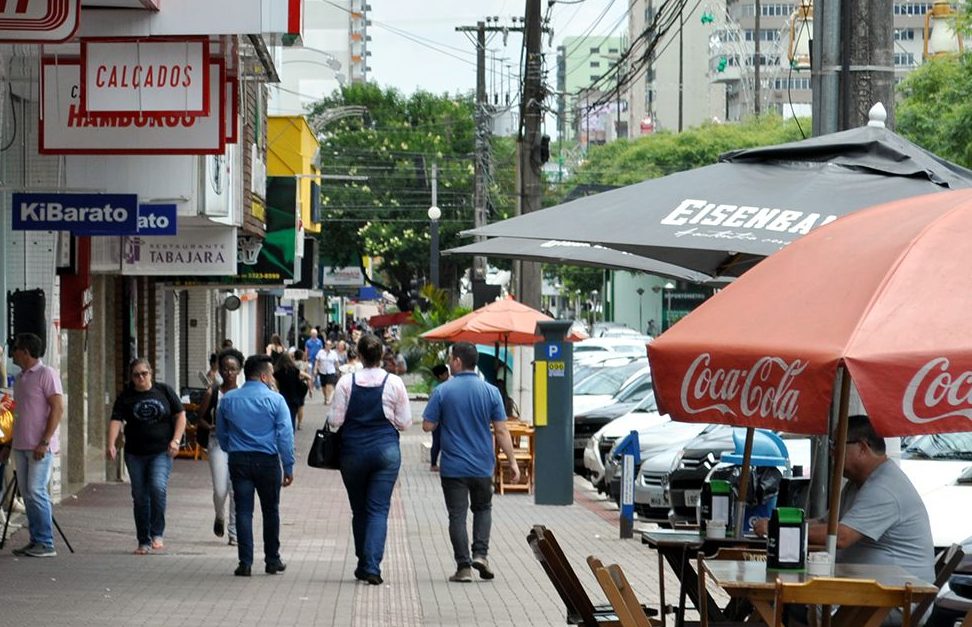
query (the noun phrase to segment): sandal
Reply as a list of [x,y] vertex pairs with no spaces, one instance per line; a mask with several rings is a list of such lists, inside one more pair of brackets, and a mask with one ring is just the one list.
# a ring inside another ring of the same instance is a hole
[[150,546],[146,545],[141,545],[132,553],[135,555],[148,555],[150,552]]
[[156,551],[165,549],[162,537],[157,537],[153,539],[151,545],[151,549]]

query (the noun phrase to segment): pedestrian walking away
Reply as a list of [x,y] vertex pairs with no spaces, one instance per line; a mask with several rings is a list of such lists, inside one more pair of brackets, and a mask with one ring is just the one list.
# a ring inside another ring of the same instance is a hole
[[357,564],[354,574],[355,578],[373,585],[382,584],[381,566],[387,533],[387,522],[391,499],[401,464],[399,432],[408,429],[412,422],[407,390],[400,377],[387,373],[380,368],[382,345],[377,335],[365,334],[358,341],[357,352],[365,368],[340,379],[335,392],[333,408],[328,420],[332,427],[342,427],[341,473],[352,511],[352,526]]
[[[240,351],[231,348],[222,350],[218,357],[219,368],[222,384],[210,387],[204,395],[200,402],[196,433],[197,444],[206,448],[213,484],[213,501],[215,513],[213,532],[218,538],[228,534],[228,545],[236,545],[237,541],[235,508],[229,472],[228,455],[219,445],[219,439],[215,436],[216,426],[216,412],[223,395],[230,391],[238,388],[238,378],[242,371],[244,356]],[[227,500],[229,501],[227,525]]]
[[[423,430],[428,431],[441,430],[440,475],[449,521],[449,533],[458,570],[448,579],[453,582],[470,582],[474,568],[483,579],[494,579],[494,573],[489,564],[488,553],[491,525],[491,503],[495,462],[493,435],[508,459],[513,483],[519,481],[519,471],[506,422],[507,416],[499,391],[496,387],[480,379],[475,371],[478,358],[476,347],[470,343],[460,342],[452,346],[449,358],[449,367],[454,376],[433,390],[423,416]],[[467,527],[467,509],[473,513],[473,539],[470,551]]]
[[243,369],[246,380],[243,386],[224,395],[216,412],[216,434],[221,448],[227,452],[235,502],[239,562],[234,574],[238,576],[250,576],[253,559],[253,518],[255,494],[259,496],[262,515],[265,570],[267,574],[281,573],[287,568],[280,555],[280,518],[279,511],[280,489],[292,484],[294,476],[294,434],[290,414],[283,396],[273,389],[274,373],[271,357],[267,355],[252,355],[245,361]]
[[29,544],[13,551],[14,555],[34,557],[54,557],[52,505],[48,488],[51,478],[53,457],[59,450],[59,426],[63,413],[63,392],[58,372],[41,361],[43,342],[36,334],[23,333],[16,336],[12,352],[13,361],[21,370],[14,383],[15,418],[12,445],[18,488],[25,504],[29,534]]
[[116,442],[124,425],[124,459],[130,477],[136,533],[138,543],[135,553],[141,555],[164,549],[165,516],[168,484],[174,458],[178,453],[186,424],[186,415],[180,399],[173,389],[165,383],[153,382],[153,369],[145,358],[137,358],[129,366],[130,382],[116,398],[110,418],[106,456],[114,461],[117,455]]
[[298,425],[297,416],[308,388],[301,378],[301,374],[295,362],[290,354],[283,353],[277,360],[274,366],[274,376],[277,391],[283,396],[290,413],[293,430],[296,431]]

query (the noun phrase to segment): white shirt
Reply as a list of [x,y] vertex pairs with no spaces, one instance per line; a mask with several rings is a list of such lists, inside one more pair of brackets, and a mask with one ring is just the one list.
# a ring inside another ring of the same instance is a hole
[[341,426],[345,419],[352,388],[352,377],[356,384],[362,387],[379,387],[387,374],[388,378],[382,394],[382,405],[385,416],[398,430],[405,430],[411,426],[412,420],[407,390],[401,378],[378,367],[361,369],[352,376],[341,377],[336,386],[328,423],[335,427]]
[[338,357],[337,353],[334,349],[329,350],[325,348],[318,352],[315,362],[315,367],[317,372],[324,375],[337,374]]

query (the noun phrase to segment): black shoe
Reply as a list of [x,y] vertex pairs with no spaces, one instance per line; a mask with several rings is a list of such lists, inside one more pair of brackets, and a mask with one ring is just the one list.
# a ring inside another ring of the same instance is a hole
[[224,521],[219,518],[215,518],[213,526],[213,530],[214,534],[218,537],[224,537]]
[[271,575],[286,571],[286,564],[279,560],[273,562],[268,562],[265,567],[265,572]]
[[241,562],[238,566],[234,572],[234,576],[247,577],[251,577],[251,566],[246,565]]
[[368,584],[373,585],[380,585],[384,582],[380,575],[366,575],[364,579]]
[[365,581],[368,576],[367,574],[362,571],[355,569],[354,574],[355,579],[361,581]]

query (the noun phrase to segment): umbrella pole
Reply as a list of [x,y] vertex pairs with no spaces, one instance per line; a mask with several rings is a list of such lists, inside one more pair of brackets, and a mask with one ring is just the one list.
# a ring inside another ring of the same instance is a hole
[[747,495],[751,474],[750,469],[755,427],[747,427],[742,469],[739,486],[739,495],[736,504],[735,521],[736,519],[735,538],[742,538],[745,526],[745,509],[747,501]]
[[850,376],[846,368],[841,368],[841,378],[837,428],[833,435],[836,439],[836,447],[834,451],[834,464],[830,487],[828,523],[827,530],[827,549],[831,559],[831,563],[836,563],[837,533],[842,480],[848,427],[848,420],[850,389]]

